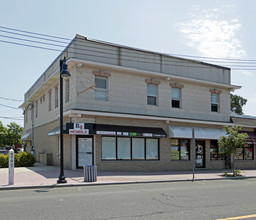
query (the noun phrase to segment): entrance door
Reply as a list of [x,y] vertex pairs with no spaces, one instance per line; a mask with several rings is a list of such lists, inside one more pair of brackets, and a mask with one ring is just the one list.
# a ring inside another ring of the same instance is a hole
[[195,146],[196,144],[195,149],[195,156],[196,164],[196,168],[205,168],[205,141],[196,141]]
[[77,167],[82,167],[88,165],[92,165],[93,163],[93,141],[92,137],[80,137],[78,138],[77,139]]

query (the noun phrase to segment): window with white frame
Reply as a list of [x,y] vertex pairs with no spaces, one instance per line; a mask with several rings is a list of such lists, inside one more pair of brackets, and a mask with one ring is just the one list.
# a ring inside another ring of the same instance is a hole
[[151,84],[147,84],[147,104],[150,105],[157,105],[157,92],[158,86],[156,85]]
[[181,108],[181,89],[179,88],[171,88],[171,98],[172,98],[171,102],[172,108]]
[[108,93],[107,84],[108,78],[105,77],[95,76],[95,100],[100,100],[107,101],[108,99]]
[[214,112],[219,112],[219,94],[216,94],[212,93],[211,96],[211,111]]

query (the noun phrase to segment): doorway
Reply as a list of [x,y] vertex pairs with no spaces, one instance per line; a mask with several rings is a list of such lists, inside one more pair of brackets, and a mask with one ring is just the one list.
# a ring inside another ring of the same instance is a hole
[[195,156],[196,168],[205,168],[205,141],[196,141],[195,146]]
[[77,137],[77,168],[81,168],[84,166],[88,165],[92,165],[94,164],[94,160],[93,155],[94,155],[93,150],[93,139],[92,137],[88,137],[82,136],[84,137]]

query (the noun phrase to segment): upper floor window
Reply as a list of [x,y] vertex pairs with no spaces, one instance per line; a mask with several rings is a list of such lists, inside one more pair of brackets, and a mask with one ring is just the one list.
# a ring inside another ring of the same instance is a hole
[[147,84],[147,104],[150,105],[157,105],[157,85]]
[[219,110],[219,94],[213,94],[212,92],[211,97],[211,111],[214,112],[218,112]]
[[69,102],[70,94],[70,81],[68,77],[66,80],[65,78],[65,103]]
[[184,85],[178,82],[172,82],[170,83],[171,89],[171,104],[172,108],[181,108],[181,89],[184,88]]
[[59,107],[58,106],[58,88],[56,85],[55,90],[55,108]]
[[103,100],[107,101],[108,100],[108,96],[107,85],[108,78],[104,77],[95,76],[95,99],[98,100]]
[[173,88],[171,89],[171,93],[172,101],[171,99],[172,107],[175,108],[181,108],[181,89],[179,88]]

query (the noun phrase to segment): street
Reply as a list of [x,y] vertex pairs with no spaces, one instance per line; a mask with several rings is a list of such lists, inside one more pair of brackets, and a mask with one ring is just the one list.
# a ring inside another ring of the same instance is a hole
[[46,188],[15,190],[4,190],[0,191],[0,202],[1,206],[0,219],[16,220],[19,219],[81,219],[165,219],[195,219],[199,220],[212,219],[222,219],[230,217],[243,216],[251,215],[251,219],[256,219],[256,200],[256,179],[243,179],[241,180],[204,181],[188,182],[153,183],[141,184],[128,184],[93,186],[70,187]]

